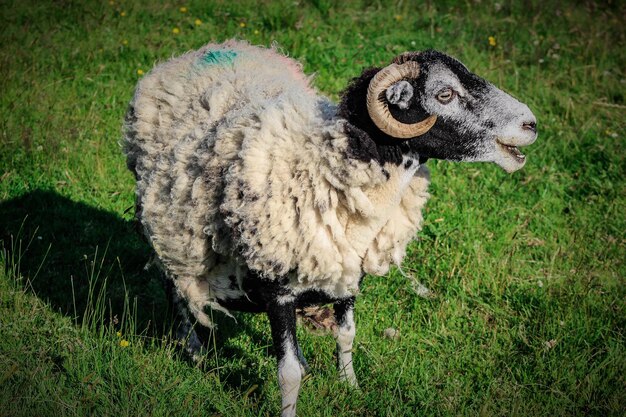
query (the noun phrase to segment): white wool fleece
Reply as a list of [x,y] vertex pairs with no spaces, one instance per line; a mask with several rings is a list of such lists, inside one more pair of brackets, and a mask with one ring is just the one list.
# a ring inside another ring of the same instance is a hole
[[410,167],[364,162],[350,157],[343,119],[336,117],[336,106],[313,89],[298,63],[274,50],[254,47],[242,42],[231,41],[223,44],[211,44],[157,66],[140,81],[127,115],[124,146],[129,166],[137,176],[138,217],[166,273],[175,278],[177,288],[201,323],[211,325],[203,307],[220,308],[216,300],[241,297],[241,290],[228,285],[229,277],[235,276],[239,285],[249,270],[270,279],[288,275],[294,292],[317,288],[339,298],[358,292],[358,282],[363,273],[386,274],[391,262],[399,264],[404,256],[406,246],[421,226],[421,210],[427,199],[428,172],[415,161]]

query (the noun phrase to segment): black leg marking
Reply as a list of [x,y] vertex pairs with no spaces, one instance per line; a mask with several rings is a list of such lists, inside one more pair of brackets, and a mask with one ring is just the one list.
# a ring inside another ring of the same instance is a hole
[[282,402],[281,413],[282,417],[295,417],[296,413],[296,406],[302,375],[304,374],[298,352],[299,350],[296,335],[296,322],[295,305],[294,301],[290,301],[282,302],[275,299],[268,303],[267,310],[271,328],[273,341],[278,363],[278,380],[281,392]]
[[344,380],[354,387],[358,387],[356,376],[353,368],[352,355],[353,342],[356,331],[354,319],[354,307],[355,297],[349,297],[334,304],[335,319],[337,326],[335,337],[337,344],[337,364],[341,380]]

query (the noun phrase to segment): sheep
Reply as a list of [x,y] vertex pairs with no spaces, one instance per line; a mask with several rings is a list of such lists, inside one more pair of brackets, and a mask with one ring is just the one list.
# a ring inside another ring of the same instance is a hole
[[425,164],[428,159],[494,162],[510,173],[523,167],[527,160],[517,147],[533,144],[537,136],[535,117],[528,107],[471,72],[456,59],[435,50],[401,53],[387,67],[366,69],[347,86],[338,105],[316,91],[298,63],[273,48],[256,47],[240,41],[228,41],[222,44],[210,44],[159,65],[139,81],[126,116],[123,145],[128,167],[136,177],[136,216],[165,276],[166,288],[177,313],[177,333],[192,356],[203,348],[191,320],[209,328],[214,326],[206,309],[218,310],[230,316],[230,311],[267,312],[278,366],[283,416],[294,416],[301,381],[307,366],[296,338],[296,308],[333,304],[340,379],[356,387],[358,382],[352,364],[352,348],[355,335],[354,302],[364,274],[386,275],[391,265],[401,265],[408,243],[417,235],[423,220],[421,211],[428,199],[429,172]]

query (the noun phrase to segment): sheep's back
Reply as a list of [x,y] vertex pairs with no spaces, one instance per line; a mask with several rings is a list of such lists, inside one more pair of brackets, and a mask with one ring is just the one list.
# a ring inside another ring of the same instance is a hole
[[[200,49],[170,60],[157,66],[139,82],[127,113],[124,146],[132,171],[152,168],[149,162],[169,152],[187,136],[193,134],[201,136],[226,118],[227,114],[241,109],[252,103],[258,107],[286,93],[297,94],[304,100],[316,100],[316,94],[309,84],[309,80],[302,71],[300,64],[272,49],[253,47],[244,42],[230,41],[223,44],[209,44]],[[152,157],[142,161],[145,165],[137,168],[134,164],[144,153]]]
[[[200,276],[215,263],[216,255],[212,247],[220,253],[227,253],[232,246],[224,236],[224,223],[218,214],[225,187],[225,173],[237,158],[241,145],[241,131],[246,128],[245,124],[259,118],[255,115],[285,95],[297,96],[303,105],[318,100],[299,64],[272,49],[257,48],[241,42],[231,41],[221,45],[209,44],[199,50],[188,53],[157,66],[139,82],[126,117],[124,145],[128,166],[135,174],[137,181],[137,216],[143,224],[146,235],[168,271],[176,275]],[[213,234],[214,240],[207,239],[207,233]]]

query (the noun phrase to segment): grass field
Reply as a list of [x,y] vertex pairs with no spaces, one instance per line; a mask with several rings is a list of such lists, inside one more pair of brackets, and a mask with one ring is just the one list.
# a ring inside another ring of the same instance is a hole
[[[459,58],[472,70],[527,103],[538,118],[539,140],[526,151],[529,161],[524,169],[510,176],[494,165],[430,161],[432,192],[420,238],[411,245],[403,267],[406,277],[396,270],[383,277],[367,276],[356,309],[355,368],[362,390],[354,391],[336,381],[333,338],[297,329],[312,370],[300,393],[299,416],[622,416],[626,414],[625,284],[626,234],[625,128],[626,110],[626,7],[623,2],[498,1],[340,1],[336,0],[177,2],[160,3],[118,1],[4,1],[0,14],[0,416],[129,415],[250,416],[279,414],[280,401],[268,322],[264,316],[238,314],[236,323],[215,313],[219,328],[200,367],[186,362],[170,338],[170,316],[156,273],[143,270],[150,252],[132,228],[133,182],[118,144],[123,116],[137,80],[157,62],[213,41],[235,37],[265,46],[276,42],[316,75],[315,86],[335,99],[349,80],[367,66],[383,64],[400,52],[435,47]],[[382,337],[389,326],[400,331],[396,341]],[[428,297],[418,295],[417,280],[432,291]]]

